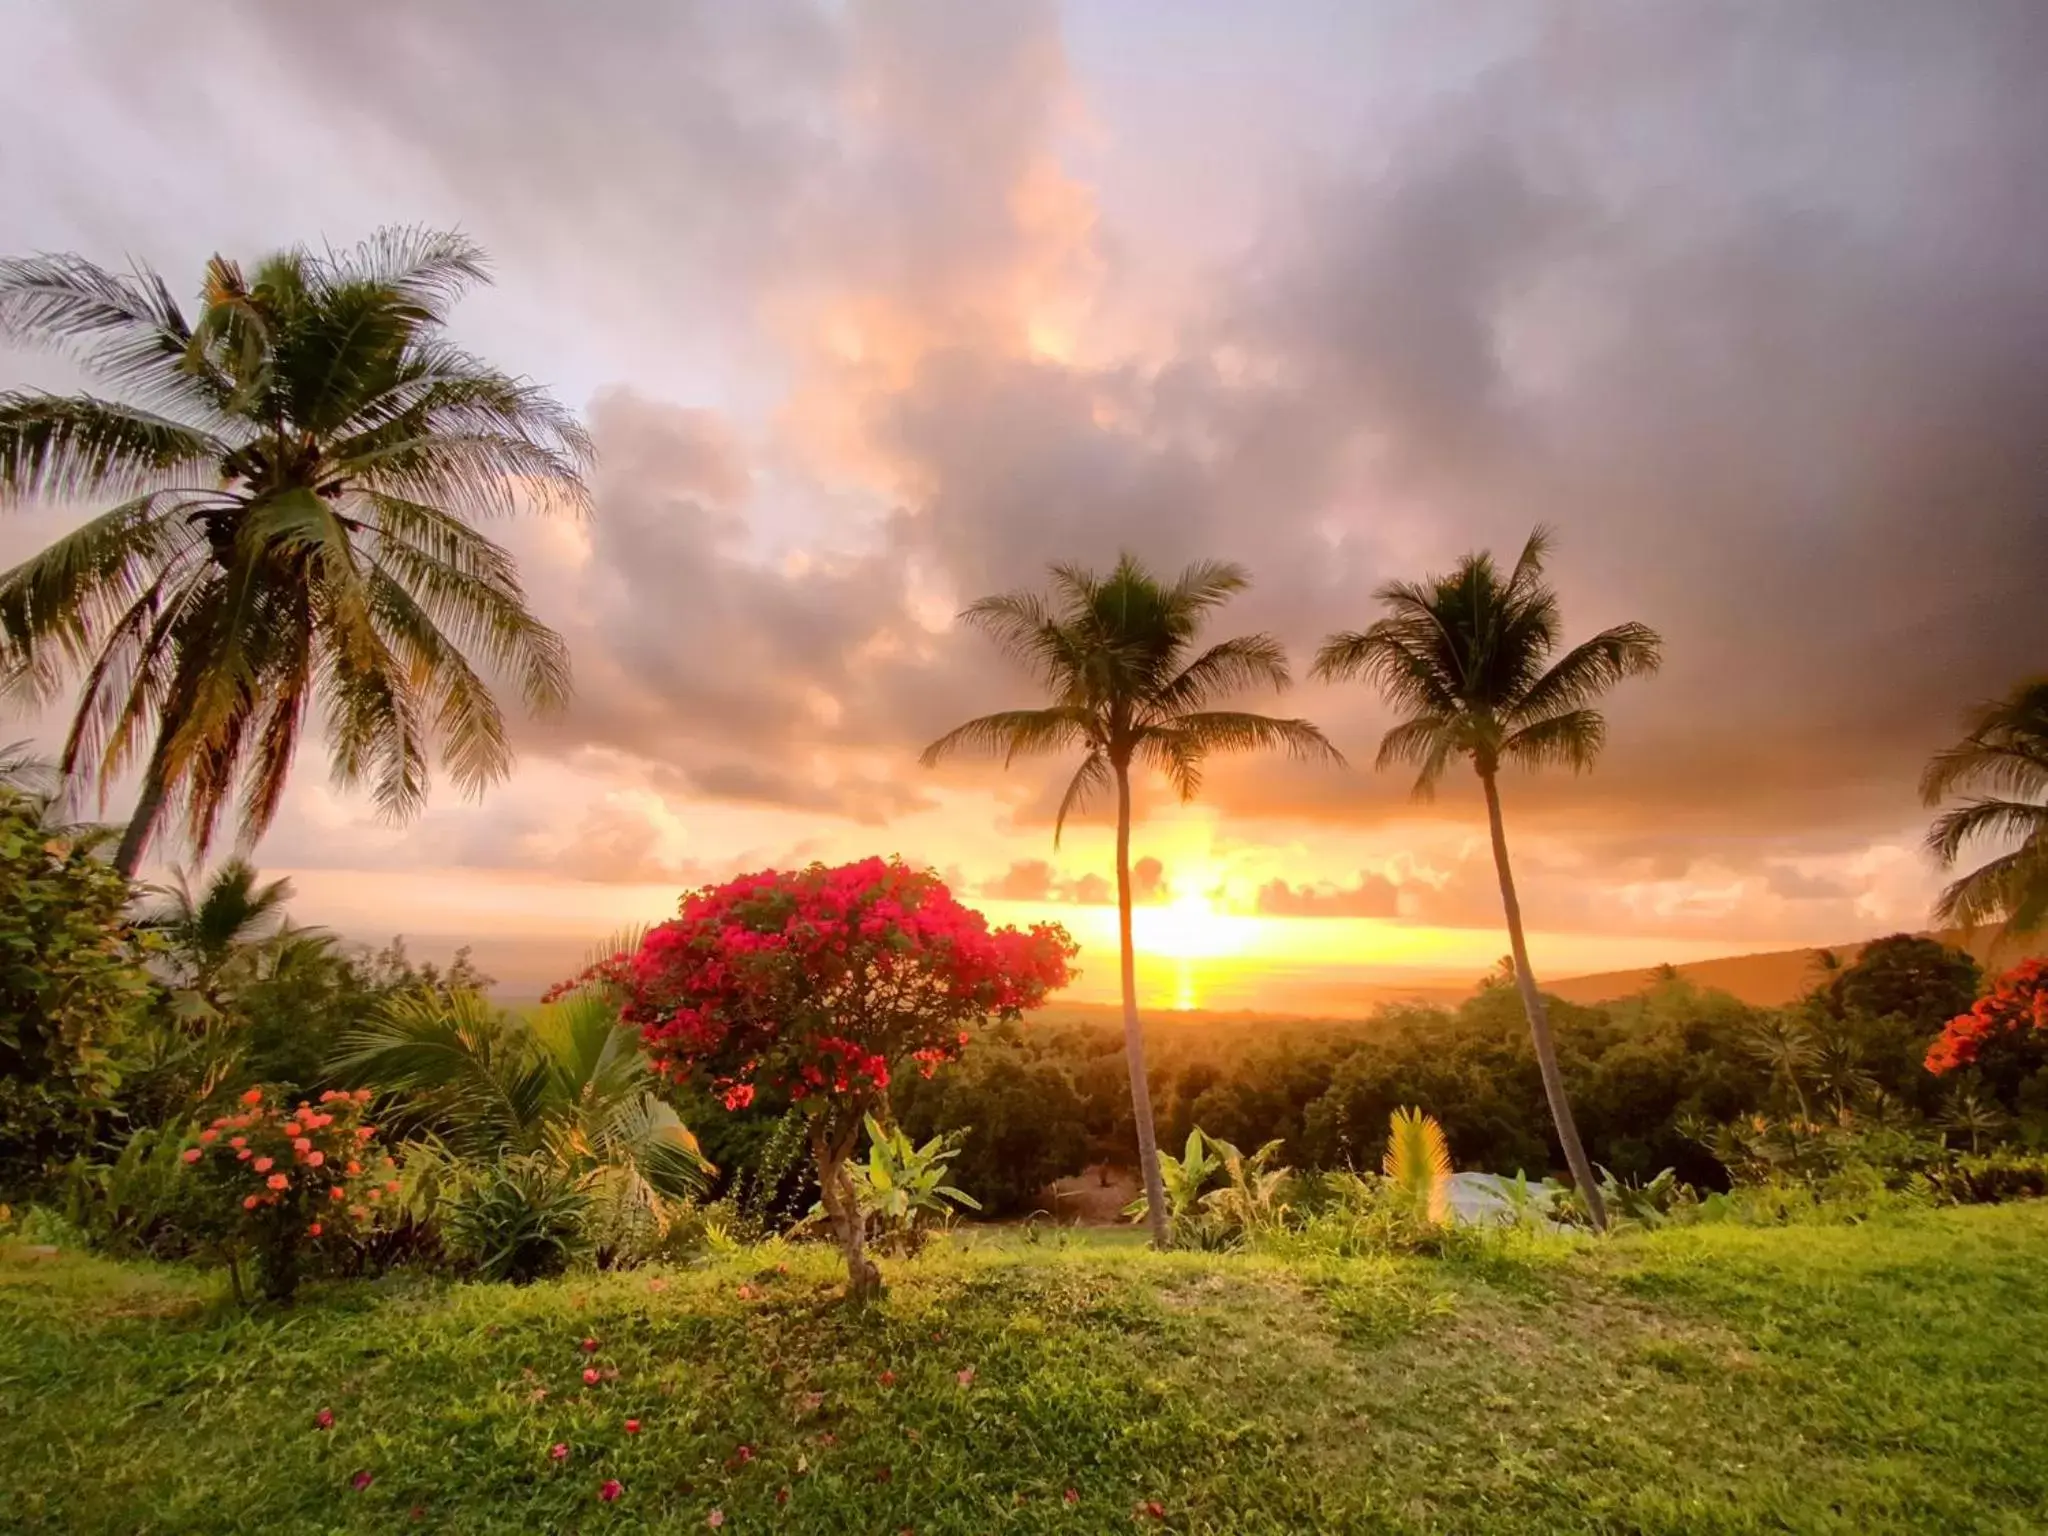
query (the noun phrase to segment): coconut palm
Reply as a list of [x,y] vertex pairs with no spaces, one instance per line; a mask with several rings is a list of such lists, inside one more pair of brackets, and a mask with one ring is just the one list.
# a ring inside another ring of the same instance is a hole
[[1925,803],[1931,807],[1958,792],[1978,791],[1934,820],[1926,843],[1944,868],[1952,868],[1971,844],[1983,842],[2015,844],[1948,885],[1936,900],[1935,915],[1940,923],[1971,928],[1999,920],[2014,935],[2037,931],[2048,912],[2048,677],[2024,683],[2003,699],[1984,704],[1967,716],[1965,737],[1930,760],[1920,784]]
[[1585,1194],[1596,1228],[1606,1225],[1599,1189],[1575,1126],[1544,1004],[1529,961],[1505,835],[1497,778],[1502,766],[1591,768],[1605,740],[1605,718],[1591,705],[1621,679],[1656,670],[1661,639],[1640,622],[1614,626],[1558,656],[1562,624],[1558,601],[1542,575],[1551,536],[1539,527],[1504,580],[1489,553],[1468,554],[1448,576],[1387,583],[1375,594],[1387,614],[1364,631],[1332,634],[1318,652],[1313,674],[1328,680],[1363,678],[1408,716],[1381,740],[1376,766],[1417,765],[1416,796],[1427,798],[1454,757],[1469,759],[1483,787],[1514,968],[1555,1128],[1574,1181]]
[[143,267],[123,276],[68,254],[0,260],[0,340],[67,352],[113,395],[0,392],[0,502],[114,503],[0,578],[0,681],[45,698],[76,672],[84,684],[60,760],[66,774],[92,777],[100,792],[139,763],[142,789],[115,862],[131,875],[168,810],[180,810],[194,851],[204,856],[224,808],[239,795],[241,837],[252,843],[275,816],[309,709],[320,710],[338,784],[368,786],[381,812],[403,819],[424,803],[433,743],[455,784],[473,794],[507,773],[511,754],[492,681],[509,676],[533,709],[560,704],[570,687],[564,642],[529,612],[511,556],[472,524],[525,507],[582,509],[589,442],[577,421],[536,386],[491,369],[444,338],[452,302],[487,275],[480,249],[460,235],[389,229],[349,253],[291,248],[245,270],[219,255],[207,264],[197,319],[188,321],[162,278]]
[[294,893],[288,877],[262,883],[257,870],[246,859],[234,858],[224,862],[200,888],[183,869],[173,868],[171,884],[162,888],[163,902],[145,911],[135,924],[139,930],[159,935],[184,983],[211,1001],[225,974],[288,931],[286,909]]
[[1132,926],[1130,770],[1134,764],[1158,770],[1185,803],[1198,794],[1207,757],[1264,748],[1341,764],[1342,757],[1310,722],[1210,707],[1231,694],[1259,685],[1283,691],[1291,682],[1282,645],[1266,633],[1231,638],[1195,652],[1196,636],[1206,615],[1249,585],[1246,573],[1233,563],[1197,562],[1167,584],[1126,553],[1106,577],[1069,564],[1054,565],[1051,594],[1016,592],[980,599],[960,615],[1034,672],[1053,701],[1044,707],[1005,711],[971,720],[930,745],[922,756],[927,767],[963,750],[1001,754],[1006,766],[1022,755],[1081,750],[1083,758],[1058,807],[1054,836],[1056,848],[1067,818],[1104,793],[1114,793],[1117,809],[1116,866],[1124,1024],[1140,1166],[1154,1242],[1162,1248],[1171,1242],[1136,997]]

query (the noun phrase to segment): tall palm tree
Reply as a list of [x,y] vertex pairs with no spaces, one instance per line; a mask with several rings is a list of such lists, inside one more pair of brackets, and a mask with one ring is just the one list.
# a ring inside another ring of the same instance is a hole
[[2025,682],[2005,698],[1981,705],[1966,718],[1967,735],[1929,761],[1920,785],[1925,803],[1932,808],[1956,792],[1979,791],[1934,820],[1926,843],[1944,868],[1952,868],[1972,842],[1987,841],[2017,844],[1949,884],[1936,900],[1935,917],[1944,924],[1971,927],[2000,920],[2008,934],[2035,932],[2048,914],[2048,677]]
[[564,643],[528,610],[511,556],[472,524],[526,507],[583,509],[589,441],[574,417],[532,384],[491,369],[444,338],[451,304],[487,274],[480,249],[460,235],[391,228],[351,252],[286,250],[248,271],[218,255],[207,264],[198,318],[188,322],[162,278],[144,267],[122,276],[68,254],[0,260],[0,340],[67,352],[115,396],[0,392],[0,502],[111,500],[115,505],[0,577],[0,681],[46,696],[77,671],[84,687],[60,760],[65,773],[95,776],[100,791],[139,761],[142,791],[115,860],[131,875],[169,807],[181,809],[194,852],[205,855],[223,808],[239,793],[242,839],[253,843],[275,815],[309,707],[321,708],[337,782],[368,785],[381,811],[402,819],[424,803],[433,741],[456,784],[473,795],[509,771],[510,750],[490,674],[510,675],[531,708],[556,706],[570,688]]
[[1318,653],[1313,674],[1329,680],[1365,678],[1408,717],[1382,738],[1376,766],[1411,763],[1420,769],[1414,792],[1426,799],[1454,756],[1469,758],[1482,785],[1518,987],[1561,1148],[1598,1228],[1606,1226],[1603,1204],[1575,1125],[1544,1003],[1531,968],[1506,843],[1497,779],[1502,765],[1591,767],[1605,740],[1605,720],[1591,705],[1620,679],[1657,669],[1661,639],[1640,622],[1614,626],[1556,657],[1562,623],[1557,598],[1542,576],[1551,536],[1538,527],[1505,580],[1488,552],[1467,555],[1448,576],[1387,583],[1375,594],[1387,614],[1364,631],[1331,634]]
[[930,745],[921,758],[928,767],[959,751],[1001,754],[1007,767],[1018,756],[1080,749],[1084,756],[1056,812],[1055,848],[1068,817],[1104,791],[1114,790],[1117,810],[1116,865],[1124,1025],[1140,1165],[1155,1244],[1165,1248],[1170,1237],[1136,996],[1132,922],[1130,769],[1134,763],[1160,771],[1185,803],[1198,794],[1204,761],[1212,754],[1278,748],[1302,758],[1342,763],[1341,755],[1310,722],[1208,707],[1231,694],[1256,685],[1283,691],[1291,682],[1282,645],[1263,632],[1226,640],[1193,652],[1203,617],[1249,585],[1247,573],[1233,563],[1203,562],[1190,566],[1168,585],[1126,553],[1106,577],[1067,563],[1052,566],[1052,593],[1017,592],[982,598],[960,615],[1034,672],[1054,702],[1042,707],[1001,712],[971,720]]

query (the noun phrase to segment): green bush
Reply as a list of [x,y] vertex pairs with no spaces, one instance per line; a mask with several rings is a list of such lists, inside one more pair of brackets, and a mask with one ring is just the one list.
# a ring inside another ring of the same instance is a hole
[[0,1194],[31,1190],[87,1146],[117,1084],[110,1049],[148,1006],[154,987],[135,952],[123,914],[130,895],[128,882],[99,857],[98,832],[50,827],[38,799],[0,785]]
[[514,1154],[488,1163],[462,1166],[440,1206],[442,1236],[451,1259],[480,1278],[525,1283],[559,1273],[592,1254],[590,1233],[591,1197],[567,1168],[546,1154]]

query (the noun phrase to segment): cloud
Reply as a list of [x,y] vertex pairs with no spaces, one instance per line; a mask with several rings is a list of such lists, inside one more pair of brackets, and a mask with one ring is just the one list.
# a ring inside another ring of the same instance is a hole
[[1399,914],[1400,885],[1384,876],[1369,871],[1360,873],[1355,884],[1347,885],[1292,885],[1279,877],[1260,886],[1254,907],[1259,914],[1269,916],[1393,918]]
[[[506,286],[475,307],[479,351],[560,359],[563,377],[603,383],[588,411],[604,460],[588,525],[514,533],[537,604],[570,635],[580,693],[571,712],[519,731],[524,756],[584,785],[552,807],[494,796],[466,858],[556,859],[583,843],[590,870],[645,870],[635,795],[705,828],[772,813],[794,839],[963,823],[992,838],[1045,825],[1073,764],[911,766],[918,747],[967,716],[1035,699],[1031,682],[948,616],[977,594],[1040,583],[1047,560],[1239,558],[1256,577],[1215,631],[1274,630],[1302,665],[1324,633],[1371,621],[1374,589],[1555,523],[1568,639],[1634,617],[1665,633],[1667,670],[1613,695],[1608,752],[1593,777],[1516,776],[1503,784],[1510,838],[1545,922],[1659,928],[1863,919],[1927,872],[1855,862],[1914,826],[1914,774],[1968,702],[2001,690],[2048,654],[2039,487],[2048,481],[2048,195],[2036,163],[2048,133],[2048,14],[2037,5],[1620,7],[1554,14],[1483,5],[1356,17],[1360,45],[1389,60],[1387,89],[1332,127],[1302,94],[1252,78],[1171,82],[1188,142],[1144,142],[1142,90],[1048,5],[701,3],[358,5],[333,14],[213,0],[198,26],[132,6],[104,48],[79,33],[32,74],[56,94],[0,120],[36,135],[17,206],[56,209],[118,251],[139,227],[212,243],[193,213],[282,238],[270,189],[313,181],[462,220],[498,252]],[[1476,784],[1454,770],[1431,807],[1409,805],[1404,778],[1260,759],[1215,764],[1203,796],[1239,837],[1310,842],[1313,864],[1264,881],[1260,904],[1385,906],[1363,845],[1414,825],[1461,837],[1481,825]],[[1227,158],[1242,142],[1311,144],[1323,159],[1248,166],[1286,189],[1239,233],[1148,224],[1147,161]],[[1401,917],[1493,922],[1491,859],[1444,859],[1398,888]],[[1302,686],[1271,707],[1312,717],[1360,764],[1393,720],[1365,690]],[[130,168],[144,152],[208,167],[208,197],[173,197]],[[1222,259],[1153,314],[1150,284],[1195,239]],[[219,56],[243,63],[233,99],[168,87]],[[679,871],[717,860],[678,832],[648,857]],[[1099,876],[1065,884],[1045,865],[1051,899],[1106,899]],[[226,131],[244,117],[281,125],[273,138]],[[1301,79],[1333,80],[1329,55],[1301,62]],[[1312,50],[1278,20],[1274,47]]]
[[[1034,859],[1014,862],[1002,875],[977,886],[978,895],[991,899],[1036,902],[1061,902],[1082,905],[1111,905],[1116,901],[1114,886],[1107,877],[1092,872],[1073,877],[1062,876],[1048,861]],[[1161,860],[1146,856],[1132,866],[1132,897],[1134,904],[1158,904],[1170,900],[1172,892]]]

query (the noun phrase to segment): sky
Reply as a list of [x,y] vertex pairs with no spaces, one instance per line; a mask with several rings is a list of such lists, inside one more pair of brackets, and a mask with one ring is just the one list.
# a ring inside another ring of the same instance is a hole
[[[681,888],[745,869],[889,853],[934,866],[998,919],[1058,915],[1084,940],[1083,996],[1109,996],[1111,832],[1099,816],[1051,836],[1068,763],[916,765],[921,746],[971,714],[1032,702],[1031,682],[953,615],[980,594],[1040,585],[1048,562],[1239,560],[1254,578],[1213,630],[1278,634],[1302,674],[1323,635],[1372,621],[1375,587],[1555,528],[1554,573],[1571,635],[1638,618],[1665,636],[1666,668],[1611,697],[1608,750],[1594,774],[1513,777],[1502,791],[1539,975],[1609,969],[1922,927],[1939,876],[1921,853],[1917,771],[1968,708],[2042,667],[2048,542],[2047,10],[2035,0],[1427,4],[1424,0],[1044,2],[373,0],[313,8],[240,0],[0,0],[11,78],[0,98],[0,248],[149,262],[189,295],[208,255],[357,240],[388,223],[462,228],[490,252],[497,281],[456,311],[457,339],[581,411],[599,449],[591,517],[506,526],[535,608],[570,640],[578,695],[567,712],[518,725],[516,776],[473,803],[442,784],[417,822],[389,828],[308,753],[258,862],[296,880],[299,917],[361,936],[473,937],[510,984],[539,984],[606,931],[668,915]],[[1366,689],[1307,683],[1258,707],[1315,719],[1355,764],[1348,772],[1263,757],[1216,763],[1195,806],[1138,786],[1146,988],[1156,1002],[1256,1007],[1302,979],[1470,979],[1505,947],[1477,782],[1455,773],[1428,805],[1369,763],[1390,714]],[[0,563],[20,558],[87,508],[0,512]],[[50,359],[0,352],[0,385],[74,385]],[[55,718],[6,718],[0,736],[53,735]]]

